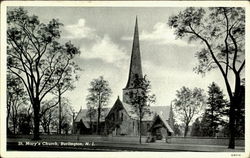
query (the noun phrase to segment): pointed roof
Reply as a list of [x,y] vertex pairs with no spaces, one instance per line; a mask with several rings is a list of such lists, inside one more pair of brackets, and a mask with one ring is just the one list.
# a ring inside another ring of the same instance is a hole
[[168,106],[150,106],[150,110],[156,113],[161,116],[161,118],[165,120],[169,120],[170,112],[170,108],[172,107]]
[[[146,113],[145,113],[143,118],[142,121],[152,121],[157,115],[161,116],[162,119],[167,121],[168,119],[169,121],[170,106],[150,106],[149,109],[150,110]],[[118,97],[112,108],[110,109],[108,114],[105,116],[107,116],[112,112],[116,105],[117,106],[122,106],[129,117],[133,119],[138,120],[139,118],[138,114],[136,113],[132,105],[121,101]]]
[[136,18],[135,27],[134,31],[134,35],[133,42],[132,51],[130,65],[129,76],[127,84],[125,88],[123,89],[132,88],[133,88],[133,83],[135,79],[136,75],[139,78],[143,78],[141,63],[140,47],[139,42],[139,34],[138,27],[137,16]]
[[157,119],[158,119],[162,120],[160,121],[163,122],[163,124],[168,131],[172,133],[174,133],[173,129],[172,129],[166,120],[160,115],[156,115],[156,116],[153,121],[151,128],[148,130],[151,130],[156,126],[154,125]]
[[[82,121],[85,125],[86,122],[90,122],[90,118],[87,116],[88,110],[89,109],[80,109],[80,110],[77,115],[75,121],[76,122],[78,122]],[[103,110],[100,120],[101,122],[105,121],[105,118],[109,112],[110,108],[105,108],[101,109]],[[93,121],[97,121],[95,117],[93,120]],[[85,126],[87,127],[86,124]]]
[[[146,113],[145,113],[143,118],[142,121],[152,121],[154,124],[158,118],[162,121],[164,126],[168,129],[169,132],[173,133],[173,131],[171,127],[168,122],[169,118],[170,108],[172,107],[168,106],[151,106],[150,108],[149,106],[149,111]],[[109,115],[113,112],[113,108],[114,109],[118,106],[123,107],[123,108],[127,114],[130,118],[135,120],[139,120],[139,116],[138,115],[134,110],[132,105],[126,103],[121,101],[118,95],[118,97],[112,108],[110,109],[108,114],[106,115],[106,119],[107,119]]]

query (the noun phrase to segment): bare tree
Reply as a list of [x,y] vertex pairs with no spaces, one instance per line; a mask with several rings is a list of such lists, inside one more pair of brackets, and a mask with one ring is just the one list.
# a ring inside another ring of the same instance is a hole
[[[229,143],[228,147],[234,149],[235,147],[235,124],[236,114],[235,110],[241,103],[242,98],[240,97],[241,85],[241,76],[244,75],[244,71],[242,71],[245,67],[245,8],[235,7],[230,8],[225,7],[201,8],[190,8],[186,8],[186,9],[178,14],[170,17],[168,24],[175,29],[175,33],[178,38],[182,38],[187,37],[189,41],[198,41],[202,43],[203,48],[197,52],[197,56],[199,63],[197,67],[194,70],[199,73],[204,73],[211,70],[218,68],[224,80],[230,101],[229,124],[230,132],[230,136]],[[231,75],[234,79],[234,83],[230,83],[229,78]]]
[[[58,120],[58,116],[57,118],[56,113],[57,115],[56,110],[58,109],[57,106],[55,106],[53,105],[57,105],[58,103],[57,98],[52,98],[52,99],[48,101],[48,100],[43,101],[42,103],[43,105],[41,110],[42,112],[43,114],[41,117],[41,124],[45,133],[50,134],[50,128],[52,121],[54,121]],[[54,107],[53,108],[49,108],[51,107],[53,106]],[[50,110],[47,110],[45,109],[49,109]],[[47,111],[45,112],[42,111],[45,111],[45,110]]]
[[41,102],[53,88],[54,89],[70,72],[74,71],[75,62],[72,59],[81,52],[69,42],[68,42],[63,45],[57,42],[60,37],[60,26],[63,26],[57,19],[53,19],[46,24],[40,22],[37,16],[29,16],[27,11],[22,8],[17,8],[7,12],[7,60],[8,60],[7,64],[8,70],[14,74],[22,80],[31,102],[34,114],[34,139],[39,139],[39,131],[40,119],[43,114],[53,106],[49,107],[41,113]]
[[27,96],[26,98],[27,93],[25,92],[24,87],[21,80],[17,77],[11,73],[10,72],[7,76],[7,121],[6,126],[7,124],[7,130],[9,130],[9,118],[11,118],[11,120],[13,127],[13,132],[15,135],[16,131],[18,122],[18,112],[20,108],[26,104],[27,104]]
[[78,71],[82,71],[81,70],[78,66],[79,65],[74,65],[74,70],[68,72],[62,80],[56,86],[54,90],[52,90],[52,93],[58,97],[58,105],[59,113],[58,111],[59,125],[58,123],[59,129],[59,134],[61,134],[62,126],[62,96],[65,92],[73,90],[75,88],[74,85],[74,84],[77,80],[78,82],[79,76],[77,73]]

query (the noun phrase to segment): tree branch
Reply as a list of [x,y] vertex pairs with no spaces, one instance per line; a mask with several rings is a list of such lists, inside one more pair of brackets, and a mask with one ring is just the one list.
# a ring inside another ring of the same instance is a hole
[[33,95],[31,95],[30,89],[28,87],[28,86],[22,77],[17,73],[10,68],[8,69],[14,74],[21,79],[26,88],[30,98],[31,98],[31,103],[33,99]]
[[205,39],[195,32],[191,25],[189,25],[189,27],[192,31],[192,34],[194,34],[204,42],[205,42],[205,43],[209,50],[212,56],[212,57],[219,68],[222,74],[225,81],[228,93],[230,98],[232,98],[233,94],[232,93],[231,87],[223,69],[216,57],[215,58],[214,52],[213,52],[211,47],[207,40]]
[[43,111],[41,112],[40,116],[42,117],[47,111],[56,106],[59,102],[58,100],[55,104],[47,108]]
[[21,28],[23,28],[23,30],[28,36],[28,37],[37,51],[40,55],[40,50],[39,49],[34,42],[32,38],[32,34],[25,28],[25,26],[20,25]]
[[235,39],[231,33],[231,31],[234,25],[233,24],[229,31],[229,35],[231,39],[233,42],[235,49],[234,48],[235,52],[234,50],[233,64],[233,71],[236,72],[236,63],[238,51],[238,48],[237,43]]
[[245,65],[245,60],[244,60],[238,71],[239,74],[244,67]]
[[224,8],[223,8],[225,19],[226,17],[226,29],[227,27],[226,32],[226,36],[224,41],[226,48],[226,70],[225,75],[227,76],[228,75],[228,71],[229,59],[229,53],[227,40],[229,35],[228,36],[229,32],[229,21],[226,13],[226,9]]
[[[54,85],[55,86],[53,86],[46,91],[42,96],[40,99],[41,101],[45,96],[48,92],[49,92],[60,82],[65,71],[63,71],[60,76],[58,80]],[[65,65],[62,69],[65,70],[66,68],[69,64],[70,59],[68,57],[67,63]],[[42,93],[42,91],[39,92]]]

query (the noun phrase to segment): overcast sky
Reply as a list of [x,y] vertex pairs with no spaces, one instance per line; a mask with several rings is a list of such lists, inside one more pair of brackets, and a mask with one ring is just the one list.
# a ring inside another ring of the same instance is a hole
[[175,99],[176,91],[185,86],[192,88],[196,87],[203,88],[206,92],[209,84],[214,81],[222,87],[225,95],[226,93],[225,86],[221,74],[217,71],[210,72],[204,77],[193,72],[193,67],[198,63],[194,56],[195,52],[199,50],[200,45],[190,44],[183,40],[176,40],[172,30],[168,27],[167,23],[169,16],[176,14],[184,8],[162,8],[164,7],[153,8],[147,7],[143,8],[133,7],[129,8],[117,7],[76,7],[72,8],[66,7],[30,7],[25,9],[29,11],[29,14],[34,14],[38,16],[41,21],[46,23],[53,18],[59,19],[64,25],[62,28],[62,42],[70,40],[75,45],[80,48],[81,54],[76,60],[79,65],[83,70],[74,90],[65,94],[64,97],[68,98],[77,111],[81,108],[86,108],[86,103],[85,99],[88,92],[89,84],[92,79],[97,78],[102,75],[110,84],[113,93],[109,103],[110,108],[113,105],[118,95],[122,98],[122,90],[125,86],[127,81],[132,47],[132,39],[134,28],[136,14],[138,19],[143,74],[146,74],[152,85],[152,90],[156,95],[157,100],[156,104],[161,106],[170,105],[171,101]]

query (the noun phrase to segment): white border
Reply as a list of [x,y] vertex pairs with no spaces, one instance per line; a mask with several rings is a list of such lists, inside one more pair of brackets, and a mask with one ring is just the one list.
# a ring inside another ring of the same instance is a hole
[[245,152],[236,152],[241,156],[232,156],[233,152],[205,152],[201,153],[193,152],[36,152],[14,152],[6,151],[6,85],[6,17],[6,12],[7,6],[47,6],[60,7],[64,6],[73,7],[117,7],[187,7],[191,6],[200,7],[210,7],[214,6],[218,7],[222,6],[229,7],[245,7],[246,9],[246,59],[250,59],[249,56],[249,44],[250,46],[249,34],[250,22],[249,24],[250,8],[250,2],[244,1],[118,1],[51,1],[5,1],[1,3],[1,48],[0,58],[1,62],[0,71],[1,76],[0,81],[0,93],[1,91],[0,100],[0,112],[1,116],[0,137],[1,142],[0,143],[1,154],[0,157],[100,157],[104,158],[109,157],[135,157],[140,158],[153,157],[157,158],[168,157],[194,157],[192,158],[201,157],[211,157],[215,158],[232,157],[237,157],[250,158],[250,143],[249,139],[250,129],[249,131],[250,123],[250,118],[249,114],[250,106],[250,100],[247,96],[249,96],[249,70],[248,72],[249,64],[247,60],[246,64],[245,73],[246,79],[246,118],[245,123],[246,129],[245,133],[246,135],[245,148]]

